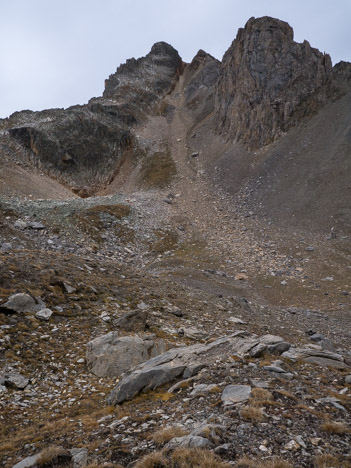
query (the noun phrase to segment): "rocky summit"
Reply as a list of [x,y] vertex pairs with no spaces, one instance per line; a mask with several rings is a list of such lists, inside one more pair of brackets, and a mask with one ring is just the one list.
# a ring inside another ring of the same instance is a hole
[[104,93],[83,105],[33,112],[25,109],[0,122],[0,464],[6,468],[90,467],[129,468],[241,468],[351,467],[351,261],[351,64],[343,61],[333,66],[331,58],[306,42],[295,43],[291,26],[275,18],[250,18],[220,61],[201,49],[190,63],[184,63],[175,48],[163,42],[156,43],[145,57],[128,60],[106,79]]

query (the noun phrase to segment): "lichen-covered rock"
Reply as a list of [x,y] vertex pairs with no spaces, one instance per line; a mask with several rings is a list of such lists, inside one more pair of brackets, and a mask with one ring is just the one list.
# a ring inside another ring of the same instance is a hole
[[164,352],[165,348],[162,340],[155,340],[147,338],[143,339],[137,336],[129,336],[119,337],[117,332],[111,332],[93,340],[87,344],[86,359],[87,365],[91,372],[101,377],[117,377],[131,368],[143,362],[148,360],[152,357]]

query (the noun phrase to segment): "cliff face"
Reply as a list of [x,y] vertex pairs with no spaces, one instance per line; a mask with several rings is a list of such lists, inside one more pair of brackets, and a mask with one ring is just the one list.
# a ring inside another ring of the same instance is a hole
[[237,37],[223,57],[216,98],[216,130],[228,138],[241,141],[249,148],[261,147],[277,138],[304,117],[313,113],[323,104],[331,93],[331,86],[333,74],[330,57],[311,47],[306,40],[301,44],[294,42],[292,28],[285,22],[268,17],[258,18],[251,18],[243,29],[239,29]]

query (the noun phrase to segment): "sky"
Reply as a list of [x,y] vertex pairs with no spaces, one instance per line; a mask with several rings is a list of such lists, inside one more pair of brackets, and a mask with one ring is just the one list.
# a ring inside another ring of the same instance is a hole
[[184,61],[189,62],[201,48],[220,60],[240,29],[250,17],[271,16],[287,21],[294,30],[294,39],[298,42],[308,40],[312,46],[330,54],[334,65],[341,60],[351,61],[351,0],[296,0],[292,1],[280,0],[0,0],[0,118],[6,117],[15,111],[24,109],[39,110],[85,103],[92,97],[102,95],[105,79],[130,57],[138,58],[147,54],[155,42],[166,41],[176,48]]

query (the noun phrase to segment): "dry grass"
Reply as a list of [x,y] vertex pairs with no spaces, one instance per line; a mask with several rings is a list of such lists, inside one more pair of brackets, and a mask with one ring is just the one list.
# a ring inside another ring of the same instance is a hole
[[169,427],[161,429],[153,434],[152,439],[156,444],[160,446],[165,444],[175,437],[180,437],[185,435],[189,433],[185,431],[185,430],[179,427]]
[[279,457],[272,458],[272,459],[263,461],[259,460],[254,460],[247,457],[243,457],[235,464],[235,468],[293,468],[293,465]]
[[134,467],[135,468],[168,468],[168,462],[166,458],[163,453],[164,452],[154,452],[143,457],[139,460],[137,462]]
[[142,458],[135,464],[134,468],[230,468],[229,464],[222,462],[220,458],[210,451],[197,449],[179,448],[170,453],[166,454],[165,452],[157,452],[147,455]]
[[149,158],[146,159],[141,170],[141,181],[142,185],[147,188],[164,188],[169,184],[176,173],[176,167],[173,159],[169,151],[164,153],[156,153]]
[[289,392],[285,390],[275,390],[275,393],[279,394],[293,400],[297,401],[299,399]]
[[328,454],[325,454],[314,457],[313,462],[313,467],[316,468],[351,468],[351,464],[349,461],[345,461],[341,460],[339,456],[336,456]]
[[84,468],[123,468],[122,465],[112,463],[100,464],[90,463],[92,464],[84,465]]
[[61,447],[53,446],[45,449],[41,452],[37,460],[38,467],[43,467],[50,464],[59,463],[63,466],[70,464],[71,460],[71,456],[69,452]]
[[266,389],[262,388],[256,388],[252,389],[252,397],[256,400],[269,400],[273,399],[273,396],[271,392]]
[[347,434],[351,433],[351,430],[344,423],[340,422],[327,421],[321,425],[321,429],[326,432],[327,432],[340,435]]
[[242,409],[240,413],[243,418],[244,419],[250,421],[262,421],[264,420],[264,416],[262,408],[258,408],[253,406],[247,406]]
[[174,451],[172,455],[171,462],[173,464],[169,465],[173,468],[196,468],[194,467],[203,468],[229,468],[230,465],[221,461],[213,452],[206,450],[193,449],[179,448]]

